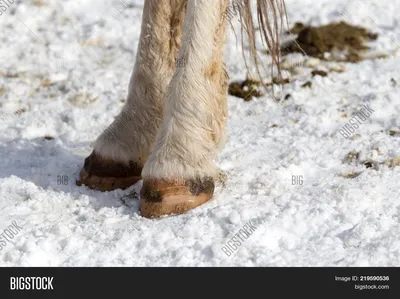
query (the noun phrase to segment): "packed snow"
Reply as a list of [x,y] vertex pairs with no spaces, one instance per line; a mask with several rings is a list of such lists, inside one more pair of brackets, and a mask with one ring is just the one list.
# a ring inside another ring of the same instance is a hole
[[[380,37],[369,46],[388,57],[341,64],[342,72],[330,72],[327,77],[309,75],[313,65],[323,68],[320,61],[310,59],[296,81],[284,86],[285,100],[278,102],[267,96],[247,101],[229,96],[229,140],[216,163],[227,175],[226,185],[218,187],[213,200],[183,215],[148,220],[140,216],[138,198],[141,182],[128,189],[104,193],[76,186],[75,181],[96,137],[110,124],[123,105],[139,39],[143,0],[125,1],[99,1],[15,0],[0,16],[0,265],[9,266],[400,266],[400,164],[396,158],[400,157],[400,69],[399,43],[400,1],[354,0],[286,0],[289,21],[317,25],[343,20],[378,33]],[[231,29],[227,49],[227,63],[231,80],[245,80],[246,70],[239,42]],[[346,140],[340,131],[365,105],[373,111]],[[312,82],[312,88],[301,87],[307,80]]]

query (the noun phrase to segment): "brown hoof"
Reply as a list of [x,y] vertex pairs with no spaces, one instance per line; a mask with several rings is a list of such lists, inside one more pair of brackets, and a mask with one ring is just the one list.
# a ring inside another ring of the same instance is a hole
[[142,216],[148,218],[158,217],[166,215],[181,214],[205,203],[212,198],[214,190],[214,182],[212,178],[201,179],[183,180],[144,180],[143,186],[141,190],[140,211]]
[[109,159],[103,158],[93,151],[91,155],[85,159],[84,167],[81,170],[79,179],[75,182],[79,186],[84,185],[92,189],[103,191],[110,191],[118,189],[125,189],[131,186],[141,179],[141,173],[142,169],[137,163],[130,162],[129,165]]

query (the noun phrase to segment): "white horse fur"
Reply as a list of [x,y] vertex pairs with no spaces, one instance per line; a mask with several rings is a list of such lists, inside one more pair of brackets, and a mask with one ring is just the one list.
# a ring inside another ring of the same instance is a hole
[[[225,140],[225,128],[227,117],[227,95],[228,77],[224,61],[224,46],[230,10],[240,8],[239,16],[248,35],[254,62],[257,63],[255,48],[255,33],[250,0],[145,0],[140,41],[133,73],[130,81],[128,99],[122,111],[111,125],[95,142],[94,151],[102,157],[121,163],[135,162],[143,168],[142,175],[143,179],[186,179],[211,177],[216,179],[217,173],[213,161],[223,147]],[[282,0],[257,0],[260,29],[266,43],[274,57],[278,57],[278,38],[268,22],[275,23],[281,19],[284,4]]]

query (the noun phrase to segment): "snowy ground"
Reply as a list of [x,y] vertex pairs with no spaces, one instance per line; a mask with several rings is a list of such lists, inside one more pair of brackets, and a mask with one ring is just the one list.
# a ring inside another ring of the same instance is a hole
[[[400,155],[400,134],[389,134],[389,130],[400,130],[400,72],[400,57],[397,53],[400,43],[399,16],[400,1],[287,0],[288,12],[291,23],[298,21],[318,25],[344,19],[354,24],[362,25],[381,35],[371,46],[386,53],[390,57],[345,65],[345,73],[331,73],[326,77],[304,75],[298,81],[285,86],[285,93],[292,95],[279,105],[267,96],[248,102],[230,96],[230,139],[217,162],[229,177],[226,189],[219,188],[213,200],[201,207],[183,215],[157,220],[143,219],[138,212],[138,200],[131,195],[132,190],[140,191],[140,182],[128,190],[103,193],[76,186],[75,181],[84,159],[90,153],[92,142],[112,121],[122,107],[138,41],[143,0],[136,0],[120,14],[111,0],[16,1],[0,17],[0,234],[14,222],[20,227],[16,236],[0,235],[0,265],[7,266],[380,266],[400,266],[400,167],[390,167],[386,162]],[[245,71],[240,48],[231,32],[227,58],[231,80],[244,79]],[[338,132],[365,103],[375,111],[347,140]],[[221,249],[240,229],[249,224],[257,229],[229,256]],[[353,151],[360,152],[358,162],[343,163],[344,156]],[[307,80],[312,80],[313,88],[300,87]],[[362,161],[371,161],[371,168],[366,168]],[[345,178],[348,173],[355,174],[356,178]]]

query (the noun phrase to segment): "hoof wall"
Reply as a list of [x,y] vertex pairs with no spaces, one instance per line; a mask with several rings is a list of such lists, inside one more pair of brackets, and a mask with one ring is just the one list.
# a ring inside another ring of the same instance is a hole
[[133,185],[141,179],[141,168],[137,164],[132,162],[128,165],[108,159],[103,158],[94,152],[89,157],[85,159],[85,163],[80,173],[79,179],[75,182],[79,186],[84,185],[92,189],[103,191],[110,191],[118,189],[125,189]]
[[140,210],[142,217],[151,218],[167,215],[176,215],[184,213],[205,203],[212,198],[214,191],[214,182],[212,178],[205,178],[207,179],[177,180],[145,180],[141,191]]

